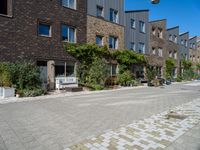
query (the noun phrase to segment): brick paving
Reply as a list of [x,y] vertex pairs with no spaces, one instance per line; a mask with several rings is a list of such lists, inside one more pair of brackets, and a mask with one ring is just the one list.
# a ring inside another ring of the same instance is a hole
[[[142,120],[169,110],[173,108],[192,101],[200,97],[199,86],[187,85],[183,84],[172,85],[159,88],[149,88],[129,89],[91,94],[57,97],[50,97],[46,99],[41,98],[37,98],[37,100],[14,103],[0,104],[0,150],[62,150],[81,142],[90,137],[96,137],[107,131],[124,127],[134,122]],[[145,140],[141,143],[147,144]],[[170,135],[172,133],[168,132],[166,133]]]
[[[175,108],[175,109],[171,110],[176,115],[170,115],[173,118],[167,117],[172,113],[167,111],[157,115],[155,115],[147,119],[133,123],[115,130],[108,131],[96,137],[91,138],[84,141],[76,145],[74,145],[64,150],[115,150],[113,149],[120,150],[135,150],[133,149],[142,150],[152,150],[165,149],[175,141],[181,136],[191,129],[196,125],[200,123],[200,98],[194,101]],[[185,117],[179,117],[183,115]]]

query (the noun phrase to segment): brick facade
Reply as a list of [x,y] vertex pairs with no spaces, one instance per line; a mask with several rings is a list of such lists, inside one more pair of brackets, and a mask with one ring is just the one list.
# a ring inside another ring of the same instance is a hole
[[96,17],[90,16],[88,14],[87,19],[87,43],[92,43],[92,44],[96,43],[96,35],[102,36],[103,38],[103,44],[108,46],[109,44],[109,36],[113,36],[118,38],[118,49],[124,49],[124,26],[119,25],[102,19]]
[[[166,43],[166,20],[157,20],[149,23],[150,39],[149,45],[150,49],[149,57],[147,57],[148,60],[151,66],[158,67],[162,68],[161,69],[162,74],[160,75],[162,76],[164,75],[165,63],[166,60],[168,56],[167,54]],[[159,48],[160,50],[162,52],[159,52]]]
[[[7,61],[13,61],[21,59],[44,60],[54,59],[57,60],[64,60],[68,59],[71,60],[75,60],[71,56],[66,53],[63,47],[63,44],[61,40],[61,24],[62,22],[68,25],[76,28],[77,38],[77,43],[86,43],[86,16],[87,12],[86,8],[86,0],[77,0],[77,10],[70,9],[65,7],[61,6],[60,1],[51,1],[47,0],[37,1],[28,0],[24,1],[22,0],[13,1],[13,6],[12,15],[6,16],[0,15],[0,60]],[[39,20],[47,22],[52,25],[52,37],[44,37],[38,36],[38,22]]]

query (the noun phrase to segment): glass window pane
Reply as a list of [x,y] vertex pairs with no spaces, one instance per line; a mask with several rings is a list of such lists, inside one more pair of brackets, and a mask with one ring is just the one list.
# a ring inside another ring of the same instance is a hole
[[62,40],[64,40],[68,41],[68,27],[66,25],[62,25]]
[[50,25],[45,24],[41,23],[39,23],[39,34],[41,35],[50,36]]
[[69,34],[70,38],[69,42],[74,43],[75,41],[75,29],[71,28],[69,30]]

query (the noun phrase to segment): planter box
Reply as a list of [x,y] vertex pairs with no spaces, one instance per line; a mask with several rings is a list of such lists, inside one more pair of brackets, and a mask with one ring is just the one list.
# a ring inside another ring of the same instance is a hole
[[2,98],[15,97],[15,89],[14,88],[4,87],[0,87],[0,100]]

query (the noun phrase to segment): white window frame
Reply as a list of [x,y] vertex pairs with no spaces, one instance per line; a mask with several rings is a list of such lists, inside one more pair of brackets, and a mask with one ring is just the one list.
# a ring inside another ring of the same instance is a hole
[[[110,21],[115,22],[113,23],[118,23],[119,21],[119,14],[118,10],[117,10],[110,8],[110,14],[111,15],[113,16],[112,17],[112,19],[111,20],[111,16],[110,16]],[[112,11],[112,14],[111,14],[111,13]],[[116,12],[116,16],[115,14]]]
[[[140,42],[139,44],[139,48],[138,52],[142,54],[146,53],[145,52],[145,43]],[[141,48],[142,48],[142,49],[141,50]]]
[[131,19],[131,28],[134,29],[136,28],[136,23],[135,19]]
[[[52,37],[52,25],[51,24],[47,22],[39,21],[38,24],[38,35],[44,37]],[[39,27],[40,29],[40,24],[47,25],[49,26],[49,35],[40,34],[40,30]]]
[[103,43],[103,36],[99,35],[96,35],[96,41],[97,39],[97,37],[100,37],[101,39],[101,44],[97,44],[97,41],[96,43],[96,45],[101,46],[105,45]]
[[[118,38],[113,36],[109,36],[109,49],[110,47],[110,38],[112,38],[112,45],[116,47],[114,47],[110,48],[113,49],[118,49]],[[115,42],[115,43],[114,44],[114,42]]]
[[[97,13],[96,11],[96,13],[97,17],[101,17],[104,18],[104,7],[97,5],[96,8]],[[101,10],[102,8],[101,15],[98,15],[98,11],[99,7]]]
[[146,31],[146,26],[144,21],[139,21],[139,30],[141,33],[145,33]]
[[[61,27],[61,37],[62,35],[62,26],[66,26],[68,30],[68,36],[67,34],[68,38],[67,40],[62,40],[65,42],[74,43],[78,42],[75,40],[77,39],[76,34],[76,28],[69,26],[65,24],[62,24]],[[74,42],[71,42],[70,39],[70,29],[73,29],[74,31]]]
[[134,42],[131,42],[130,45],[130,50],[134,50],[135,51],[136,50],[136,46]]
[[[76,10],[77,8],[77,0],[73,0],[74,2],[74,6],[72,7],[70,7],[70,0],[62,0],[61,2],[63,7],[64,7]],[[64,4],[64,1],[68,2],[67,3],[67,5]]]

